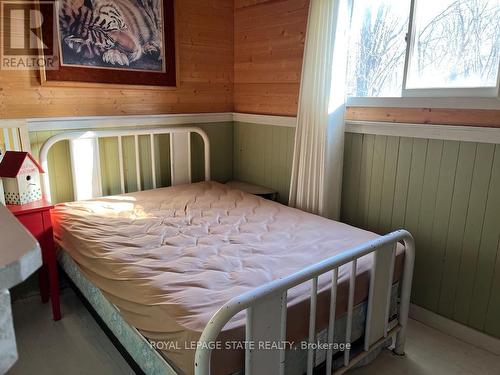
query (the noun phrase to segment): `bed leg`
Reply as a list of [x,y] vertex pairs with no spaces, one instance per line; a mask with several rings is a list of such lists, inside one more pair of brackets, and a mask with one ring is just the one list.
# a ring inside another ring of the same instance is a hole
[[393,351],[396,354],[402,356],[405,354],[404,349],[405,349],[406,335],[409,313],[411,292],[415,255],[415,247],[413,237],[408,233],[404,241],[405,247],[404,268],[401,289],[401,293],[399,315],[399,321],[400,329],[396,336],[395,347]]
[[400,330],[396,335],[395,346],[393,350],[393,354],[400,356],[405,356],[405,353],[404,348],[405,350],[406,333],[404,330]]

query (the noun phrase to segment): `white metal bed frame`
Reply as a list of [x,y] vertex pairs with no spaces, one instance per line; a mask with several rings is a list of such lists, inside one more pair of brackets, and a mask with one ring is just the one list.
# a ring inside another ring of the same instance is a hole
[[[224,326],[239,312],[246,310],[246,324],[245,375],[285,374],[285,347],[268,350],[262,350],[252,345],[260,342],[273,343],[283,343],[286,338],[287,290],[310,281],[311,287],[308,343],[313,344],[316,340],[316,309],[318,290],[318,278],[324,274],[331,274],[329,322],[327,333],[327,344],[332,344],[334,339],[336,302],[339,268],[344,265],[351,263],[349,285],[345,344],[350,344],[351,340],[357,260],[366,255],[373,253],[373,265],[371,269],[363,352],[351,357],[350,349],[345,349],[343,365],[336,373],[342,373],[356,364],[369,353],[376,349],[390,337],[395,337],[395,353],[403,356],[406,336],[414,262],[414,242],[410,233],[404,230],[399,230],[368,242],[301,270],[287,277],[276,280],[245,293],[230,300],[215,313],[201,334],[195,357],[195,375],[210,375],[211,343],[216,341]],[[45,172],[43,184],[46,198],[50,199],[50,188],[48,174],[48,154],[51,147],[58,142],[86,139],[95,140],[98,150],[99,138],[118,137],[121,189],[125,193],[123,160],[122,137],[133,136],[136,159],[137,185],[141,191],[140,174],[139,145],[138,137],[146,135],[150,137],[153,184],[156,188],[154,135],[170,134],[171,168],[172,184],[176,184],[179,179],[177,175],[179,166],[190,169],[182,175],[191,177],[191,152],[183,155],[190,160],[176,160],[176,148],[184,146],[190,150],[190,133],[200,134],[204,142],[205,172],[205,180],[210,181],[210,146],[207,134],[199,128],[193,127],[161,128],[133,130],[116,130],[69,132],[61,133],[48,139],[40,150],[40,161]],[[397,243],[404,242],[405,249],[403,273],[401,282],[398,315],[398,324],[393,328],[389,328],[389,310]],[[310,344],[307,355],[307,375],[312,375],[314,367],[314,348]],[[331,375],[333,368],[332,358],[334,346],[328,345],[326,359],[326,373]],[[97,168],[100,175],[99,161]]]

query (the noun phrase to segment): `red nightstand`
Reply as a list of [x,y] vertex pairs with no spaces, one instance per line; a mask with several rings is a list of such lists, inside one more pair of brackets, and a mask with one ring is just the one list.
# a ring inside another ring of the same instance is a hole
[[59,290],[55,247],[53,237],[52,225],[50,215],[50,211],[54,205],[44,200],[39,201],[22,205],[7,205],[7,207],[17,218],[32,234],[38,241],[41,247],[43,263],[39,273],[40,291],[43,304],[49,301],[49,290],[52,304],[53,318],[56,321],[61,319],[59,296]]

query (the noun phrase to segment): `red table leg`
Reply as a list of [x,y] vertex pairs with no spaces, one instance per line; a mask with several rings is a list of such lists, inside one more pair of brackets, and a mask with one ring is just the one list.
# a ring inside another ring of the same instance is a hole
[[53,317],[54,320],[57,321],[61,319],[59,290],[57,264],[55,254],[55,250],[52,245],[52,249],[47,253],[50,254],[50,258],[48,261],[48,268],[50,291],[50,296],[52,305]]
[[43,246],[44,246],[44,252],[46,257],[48,276],[50,296],[53,314],[53,318],[56,322],[61,319],[60,303],[59,290],[58,275],[55,245],[53,239],[53,232],[50,220],[50,214],[48,211],[44,213],[44,224],[47,223],[45,226],[45,231],[44,235],[45,239]]
[[48,275],[47,268],[44,263],[39,270],[39,286],[41,298],[42,303],[47,303],[49,299],[49,280]]

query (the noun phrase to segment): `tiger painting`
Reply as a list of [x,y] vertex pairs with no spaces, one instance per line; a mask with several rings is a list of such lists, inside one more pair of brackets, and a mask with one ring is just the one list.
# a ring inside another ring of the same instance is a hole
[[99,67],[116,67],[132,69],[159,71],[163,70],[162,15],[162,0],[59,0],[59,21],[60,41],[63,65],[81,65]]

